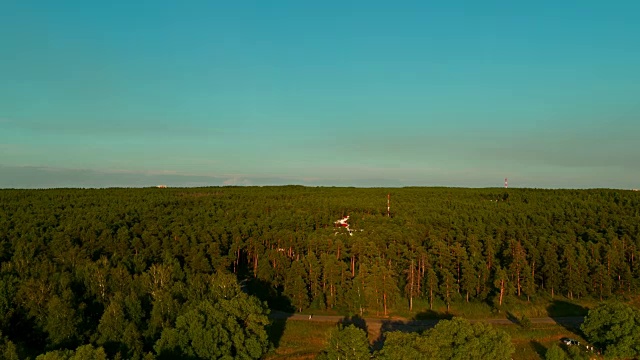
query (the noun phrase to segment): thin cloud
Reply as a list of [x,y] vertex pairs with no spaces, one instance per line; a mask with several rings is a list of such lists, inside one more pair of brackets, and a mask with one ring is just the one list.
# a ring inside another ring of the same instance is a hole
[[367,177],[329,176],[302,176],[298,178],[291,176],[286,177],[243,174],[185,174],[170,170],[144,170],[138,171],[113,169],[109,170],[75,169],[41,166],[16,166],[0,165],[0,188],[97,188],[120,187],[148,187],[163,184],[173,187],[216,186],[266,186],[289,185],[324,186],[389,187],[416,186],[501,187],[504,176],[509,177],[509,185],[514,187],[567,188],[637,188],[636,179],[640,174],[638,170],[631,176],[622,171],[614,170],[604,176],[594,177],[586,169],[577,174],[562,172],[550,176],[550,172],[532,169],[526,171],[496,170],[483,171],[479,169],[468,169],[463,172],[434,172],[418,176],[407,177],[402,174],[371,174]]
[[148,125],[141,124],[133,119],[122,121],[88,121],[77,123],[54,121],[56,120],[26,120],[18,121],[0,118],[0,123],[4,123],[9,124],[11,128],[31,132],[36,134],[55,135],[98,136],[102,137],[152,135],[167,137],[177,137],[204,138],[214,136],[223,136],[224,130],[220,128],[202,128],[202,126],[191,125],[187,123],[179,123],[159,120],[155,123]]
[[222,185],[237,186],[250,186],[252,185],[252,181],[247,178],[243,178],[236,177],[225,180]]
[[0,163],[8,162],[13,165],[18,164],[22,165],[26,165],[24,161],[20,161],[19,159],[32,155],[37,152],[31,147],[27,145],[22,144],[8,143],[0,143]]

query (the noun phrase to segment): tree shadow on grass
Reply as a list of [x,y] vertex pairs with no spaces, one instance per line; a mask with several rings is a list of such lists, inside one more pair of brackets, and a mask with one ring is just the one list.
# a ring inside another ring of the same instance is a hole
[[365,331],[365,333],[368,333],[368,327],[365,319],[358,315],[353,315],[355,316],[347,316],[340,320],[338,323],[346,327],[346,326],[353,325],[356,327]]
[[524,315],[519,316],[509,311],[507,311],[507,320],[508,320],[514,324],[524,329],[531,328],[532,324],[531,320]]
[[554,300],[547,308],[547,313],[556,323],[572,333],[581,337],[585,337],[581,330],[580,326],[588,312],[588,309],[580,305],[564,300]]
[[293,306],[290,299],[282,294],[282,291],[269,282],[256,278],[246,278],[242,283],[243,291],[250,295],[255,296],[262,302],[266,302],[268,307],[271,311],[269,316],[270,320],[270,324],[266,328],[269,340],[273,344],[274,348],[278,347],[286,327],[287,318],[296,310]]
[[588,312],[588,309],[582,306],[568,301],[562,300],[554,300],[547,308],[547,313],[550,318],[561,317],[586,316]]
[[547,351],[547,348],[543,345],[537,341],[533,340],[529,342],[530,343],[535,352],[540,356],[540,358],[544,359]]
[[506,315],[507,315],[507,320],[511,321],[512,323],[516,325],[520,325],[520,320],[516,315],[509,311],[508,311]]
[[448,313],[438,312],[431,310],[426,310],[415,315],[412,319],[412,321],[435,320],[449,320],[453,318],[453,315]]
[[273,344],[273,348],[278,348],[282,337],[286,328],[287,319],[271,319],[269,324],[266,329],[270,343]]
[[374,342],[372,346],[374,350],[379,350],[383,347],[386,333],[397,331],[408,333],[418,332],[422,332],[434,327],[440,320],[449,320],[453,318],[452,314],[435,312],[435,311],[428,310],[417,314],[410,321],[389,320],[383,320],[381,324],[380,335]]

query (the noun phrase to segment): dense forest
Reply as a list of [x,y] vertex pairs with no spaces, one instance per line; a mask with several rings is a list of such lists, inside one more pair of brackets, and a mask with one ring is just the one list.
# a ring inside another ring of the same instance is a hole
[[[289,311],[328,309],[359,315],[385,315],[396,309],[410,309],[417,298],[427,304],[485,302],[497,308],[512,300],[526,301],[536,297],[554,297],[607,299],[640,293],[640,192],[618,190],[459,189],[453,188],[317,188],[286,186],[196,188],[0,190],[0,346],[24,356],[70,351],[103,351],[111,358],[175,357],[181,343],[197,343],[193,337],[225,338],[217,349],[193,346],[192,357],[258,357],[270,348],[265,331],[268,308]],[[348,228],[335,223],[348,216]]]

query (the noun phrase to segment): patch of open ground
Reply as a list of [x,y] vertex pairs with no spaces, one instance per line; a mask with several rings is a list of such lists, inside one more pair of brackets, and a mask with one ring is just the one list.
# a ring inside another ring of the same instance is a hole
[[[311,321],[298,318],[272,320],[278,326],[271,327],[270,336],[277,342],[274,350],[268,355],[266,359],[313,359],[325,347],[329,332],[337,325],[339,321]],[[524,327],[514,324],[495,324],[491,325],[508,333],[511,337],[516,350],[512,358],[518,360],[524,360],[543,359],[548,348],[555,344],[561,345],[561,338],[571,338],[579,340],[584,346],[585,342],[577,327],[550,323],[539,323]],[[417,325],[406,324],[391,320],[392,321],[372,321],[356,324],[367,329],[370,342],[375,348],[381,346],[381,334],[387,331],[422,331],[430,326],[425,323],[421,323]],[[389,329],[390,324],[396,324]]]

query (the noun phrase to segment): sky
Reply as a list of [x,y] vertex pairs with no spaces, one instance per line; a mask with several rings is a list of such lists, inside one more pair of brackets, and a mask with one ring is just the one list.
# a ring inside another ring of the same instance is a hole
[[357,1],[162,1],[72,1],[0,0],[0,188],[99,187],[262,185],[357,186],[361,187],[420,186],[501,187],[507,176],[510,187],[561,188],[639,188],[640,180],[640,1],[634,1]]

